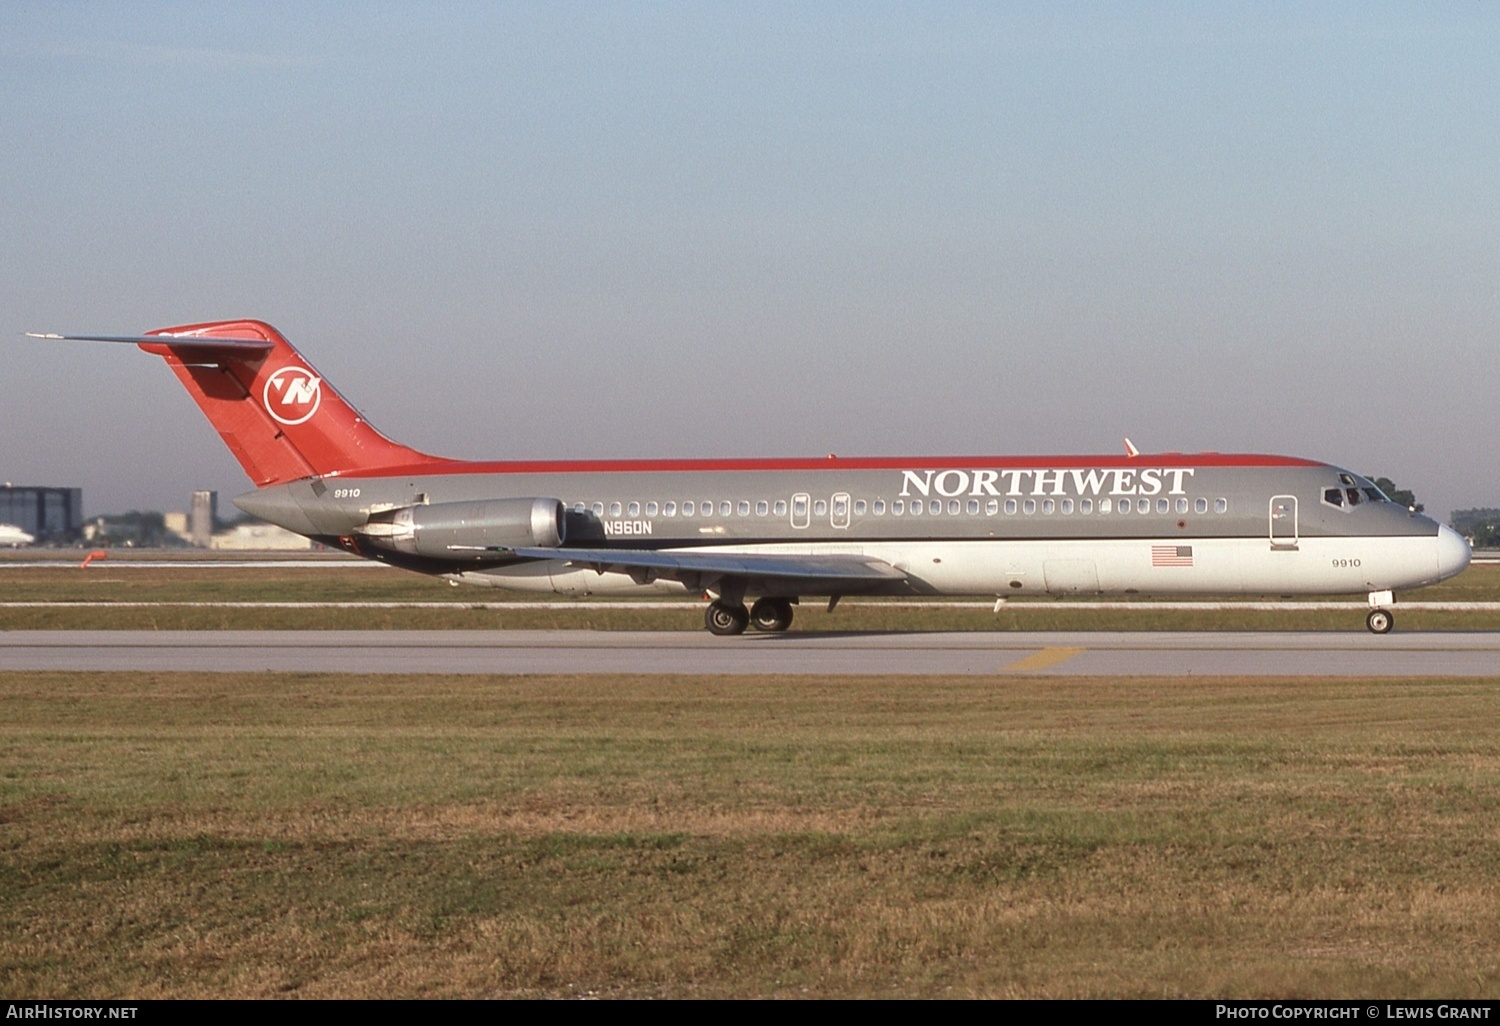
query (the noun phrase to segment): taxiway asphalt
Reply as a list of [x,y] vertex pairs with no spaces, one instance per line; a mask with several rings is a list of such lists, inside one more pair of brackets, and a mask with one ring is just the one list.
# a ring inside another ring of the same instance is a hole
[[1500,633],[1416,632],[1379,636],[1353,632],[1113,632],[797,633],[719,638],[700,632],[513,631],[0,631],[0,670],[245,672],[258,671],[381,674],[537,674],[1044,675],[1394,677],[1421,676],[1500,677]]

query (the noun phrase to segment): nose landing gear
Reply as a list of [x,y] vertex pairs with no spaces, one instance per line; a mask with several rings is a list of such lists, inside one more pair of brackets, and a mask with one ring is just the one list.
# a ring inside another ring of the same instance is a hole
[[1370,608],[1366,621],[1367,627],[1370,632],[1379,635],[1387,634],[1392,630],[1394,623],[1394,615],[1390,610],[1383,607],[1394,605],[1394,597],[1391,591],[1371,592],[1368,597]]

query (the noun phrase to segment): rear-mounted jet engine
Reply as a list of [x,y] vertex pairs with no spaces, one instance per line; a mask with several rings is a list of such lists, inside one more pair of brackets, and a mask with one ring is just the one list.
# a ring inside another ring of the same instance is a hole
[[357,533],[377,546],[412,555],[450,559],[458,552],[520,547],[556,548],[565,542],[565,508],[560,500],[551,498],[515,498],[402,507],[373,514]]

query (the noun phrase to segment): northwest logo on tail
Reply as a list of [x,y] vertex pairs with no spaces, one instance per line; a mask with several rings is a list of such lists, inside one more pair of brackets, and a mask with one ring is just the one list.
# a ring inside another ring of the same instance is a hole
[[276,371],[267,379],[263,392],[263,405],[272,418],[285,425],[292,426],[306,422],[316,413],[321,402],[321,379],[304,368],[289,365]]

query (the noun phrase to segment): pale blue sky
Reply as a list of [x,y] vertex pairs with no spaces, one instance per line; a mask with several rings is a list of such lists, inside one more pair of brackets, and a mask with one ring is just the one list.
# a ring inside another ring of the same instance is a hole
[[1482,3],[953,5],[931,4],[72,4],[0,3],[0,329],[8,334],[0,383],[0,479],[84,487],[88,512],[184,507],[191,488],[248,489],[236,464],[160,362],[126,347],[31,342],[22,330],[129,332],[196,320],[253,316],[275,324],[385,432],[420,449],[461,457],[1118,452],[1125,434],[1146,450],[1270,451],[1325,459],[1413,486],[1434,512],[1500,503],[1497,395],[1500,318],[1500,6]]

